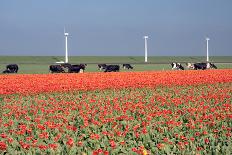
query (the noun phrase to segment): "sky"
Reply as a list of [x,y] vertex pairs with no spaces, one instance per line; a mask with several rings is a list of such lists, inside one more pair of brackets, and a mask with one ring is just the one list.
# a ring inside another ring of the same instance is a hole
[[209,55],[220,56],[232,56],[232,0],[0,0],[0,55],[6,55],[57,56],[61,56],[65,54],[65,48],[64,27],[70,35],[68,39],[68,45],[69,55],[74,56],[144,56],[144,41],[143,36],[148,35],[148,56],[206,56],[206,37],[210,37],[209,44]]

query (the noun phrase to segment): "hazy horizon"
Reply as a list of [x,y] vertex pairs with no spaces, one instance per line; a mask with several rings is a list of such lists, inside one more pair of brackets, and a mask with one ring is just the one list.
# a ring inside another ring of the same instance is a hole
[[[144,55],[70,55],[72,56],[68,56],[71,57],[144,57]],[[63,55],[0,55],[0,57],[64,57],[65,60],[65,56]],[[150,57],[207,57],[203,55],[151,55],[149,57],[148,55],[148,59]],[[208,57],[231,57],[232,59],[232,55],[212,55],[210,56]]]
[[209,56],[232,56],[232,46],[231,42],[232,30],[232,0],[190,0],[186,1],[180,0],[146,0],[142,1],[128,0],[117,0],[119,1],[103,0],[94,1],[88,0],[71,0],[67,1],[55,0],[51,0],[47,1],[43,0],[38,1],[22,0],[1,0],[0,5],[0,55],[5,56],[61,56],[65,55],[63,29],[65,28],[70,35],[68,40],[69,56],[143,56],[144,52],[144,41],[143,36],[148,34],[148,56],[206,56],[206,44],[205,37],[209,36]]

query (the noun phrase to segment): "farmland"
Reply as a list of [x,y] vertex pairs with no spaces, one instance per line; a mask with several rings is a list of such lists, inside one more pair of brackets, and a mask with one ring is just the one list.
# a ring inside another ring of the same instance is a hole
[[106,73],[60,74],[26,74],[0,75],[0,97],[1,107],[0,113],[1,117],[0,122],[0,153],[19,154],[103,154],[205,154],[230,154],[232,147],[231,139],[232,135],[232,102],[232,69],[220,69],[216,70],[195,71],[191,70],[181,71],[154,71],[132,72]]
[[[128,63],[132,64],[134,67],[134,69],[129,71],[136,71],[167,70],[171,70],[170,63],[173,62],[183,62],[183,66],[186,68],[185,62],[205,62],[205,57],[194,56],[190,57],[177,57],[166,56],[148,57],[148,63],[144,63],[144,57],[140,56],[111,56],[73,56],[69,58],[69,62],[73,64],[87,63],[86,72],[99,72],[97,67],[97,63],[117,64]],[[45,74],[49,73],[49,65],[54,64],[56,62],[63,61],[65,57],[57,56],[46,56],[48,57],[42,56],[0,56],[0,71],[2,72],[5,68],[7,64],[15,63],[19,65],[19,74]],[[218,67],[220,69],[232,68],[232,56],[213,56],[215,57],[210,57],[210,61],[214,62]],[[121,67],[121,72],[126,72]]]

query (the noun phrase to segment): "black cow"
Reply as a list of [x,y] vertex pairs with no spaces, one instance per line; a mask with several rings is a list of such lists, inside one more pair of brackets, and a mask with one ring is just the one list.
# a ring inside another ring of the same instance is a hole
[[107,65],[105,64],[98,64],[99,71],[100,70],[106,69]]
[[195,70],[200,70],[198,69],[203,70],[207,69],[207,64],[205,63],[197,63],[193,64]]
[[50,65],[49,68],[50,72],[53,73],[65,73],[63,66],[59,65]]
[[6,66],[6,70],[3,71],[3,73],[17,73],[19,68],[17,64],[10,64]]
[[85,64],[82,64],[78,65],[71,65],[69,68],[68,72],[71,73],[83,73],[85,69],[85,66],[88,66]]
[[172,69],[173,70],[184,70],[184,67],[179,63],[171,63]]
[[120,66],[118,65],[107,65],[105,71],[103,72],[119,72],[120,68]]
[[133,69],[133,67],[129,64],[123,64],[123,68],[126,69]]

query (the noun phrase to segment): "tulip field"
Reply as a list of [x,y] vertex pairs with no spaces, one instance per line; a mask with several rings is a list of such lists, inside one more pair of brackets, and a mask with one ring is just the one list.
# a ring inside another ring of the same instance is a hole
[[232,69],[219,69],[217,70],[209,70],[161,71],[127,72],[107,73],[98,72],[78,74],[22,74],[0,75],[0,154],[77,154],[84,155],[139,154],[143,155],[164,154],[232,154]]

